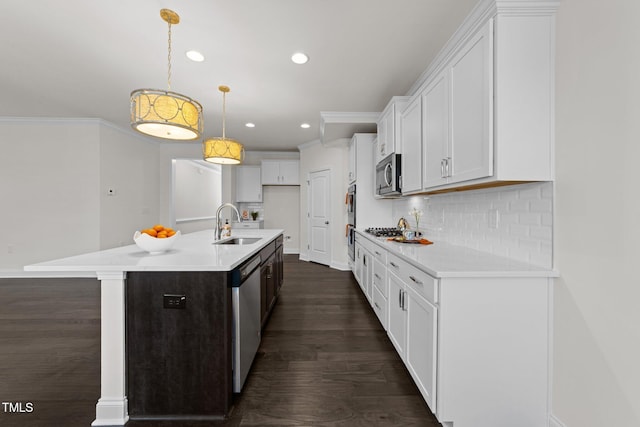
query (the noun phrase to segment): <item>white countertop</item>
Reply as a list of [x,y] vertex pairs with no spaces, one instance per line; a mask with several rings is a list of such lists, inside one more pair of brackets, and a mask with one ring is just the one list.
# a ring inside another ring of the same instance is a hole
[[551,269],[545,268],[461,246],[457,246],[442,242],[435,242],[430,245],[394,242],[382,237],[378,238],[361,230],[356,230],[358,237],[363,237],[374,242],[389,252],[412,264],[418,268],[435,277],[558,277],[558,273]]
[[230,271],[252,256],[283,232],[281,229],[254,229],[238,230],[234,229],[231,237],[257,237],[262,239],[255,243],[244,245],[226,245],[214,244],[214,234],[212,230],[202,231],[181,235],[170,250],[159,254],[151,254],[139,248],[135,243],[131,245],[28,265],[24,267],[25,271],[44,272],[91,272],[162,271]]

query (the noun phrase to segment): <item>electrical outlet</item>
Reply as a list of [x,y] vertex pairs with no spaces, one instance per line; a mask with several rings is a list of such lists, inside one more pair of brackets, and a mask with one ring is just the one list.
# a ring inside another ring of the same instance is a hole
[[497,229],[499,225],[499,211],[496,209],[489,209],[488,214],[488,227],[491,229]]
[[186,295],[172,294],[163,294],[163,307],[166,309],[186,309]]

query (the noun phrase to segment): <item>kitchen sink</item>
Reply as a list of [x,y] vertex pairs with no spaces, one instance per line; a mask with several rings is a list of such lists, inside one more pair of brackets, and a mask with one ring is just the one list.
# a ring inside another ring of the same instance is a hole
[[252,244],[257,242],[262,239],[260,238],[239,237],[237,238],[231,238],[231,239],[214,242],[214,244],[218,244],[243,245]]

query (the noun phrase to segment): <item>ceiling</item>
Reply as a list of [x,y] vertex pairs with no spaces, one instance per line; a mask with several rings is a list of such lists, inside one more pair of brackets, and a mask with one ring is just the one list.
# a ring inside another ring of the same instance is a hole
[[[220,136],[222,132],[222,95],[217,89],[219,85],[228,85],[226,135],[241,141],[247,150],[295,150],[298,145],[320,138],[322,121],[327,139],[347,136],[359,127],[335,112],[350,112],[355,124],[359,121],[356,113],[381,111],[392,96],[406,94],[478,0],[152,0],[112,0],[103,2],[80,0],[1,0],[0,5],[2,41],[0,48],[2,93],[0,97],[0,117],[24,117],[99,118],[129,130],[129,96],[132,90],[143,88],[167,89],[167,24],[160,18],[159,9],[170,8],[180,15],[181,23],[172,27],[171,90],[194,98],[204,106],[204,137]],[[296,65],[289,58],[296,51],[304,51],[311,58],[306,65]],[[184,53],[191,49],[199,50],[207,58],[201,63],[191,62]],[[321,120],[321,112],[329,112],[328,117],[340,116],[338,121]],[[300,127],[303,121],[312,125],[308,130]],[[255,128],[244,127],[246,121],[255,123]]]

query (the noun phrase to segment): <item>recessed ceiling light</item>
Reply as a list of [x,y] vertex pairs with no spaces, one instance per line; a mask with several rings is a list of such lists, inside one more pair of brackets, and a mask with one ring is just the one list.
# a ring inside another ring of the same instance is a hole
[[244,125],[249,128],[254,128],[255,126],[255,124],[250,122],[249,122]]
[[186,52],[186,56],[191,60],[195,62],[203,62],[205,58],[203,54],[199,52],[194,50],[191,50]]
[[300,126],[301,128],[306,129],[310,128],[310,124],[306,123],[302,123]]
[[291,57],[291,59],[294,63],[299,64],[305,64],[309,59],[307,55],[303,53],[299,52],[298,53],[294,53]]

